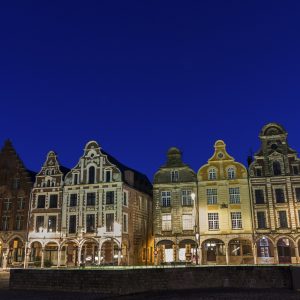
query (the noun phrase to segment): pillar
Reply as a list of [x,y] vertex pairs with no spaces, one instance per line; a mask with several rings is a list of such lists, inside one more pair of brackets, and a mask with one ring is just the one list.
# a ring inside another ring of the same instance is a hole
[[203,256],[202,251],[202,245],[200,244],[199,248],[198,246],[199,251],[199,255],[198,260],[199,265],[202,265],[202,254]]
[[9,247],[5,248],[3,248],[3,261],[2,266],[3,270],[7,269],[7,262],[9,251]]
[[60,267],[61,263],[61,248],[59,248],[58,251],[58,258],[57,267]]
[[81,262],[81,248],[82,247],[78,246],[77,260],[77,264],[80,268]]
[[121,248],[118,248],[118,266],[122,265],[121,264]]
[[227,265],[229,265],[229,257],[228,248],[229,248],[227,244],[225,247],[226,262]]
[[296,259],[296,263],[300,263],[299,250],[298,246],[295,246],[295,253]]
[[30,260],[31,248],[27,247],[25,249],[24,267],[24,268],[28,268],[28,264]]
[[254,262],[254,264],[257,264],[257,246],[255,242],[252,247]]
[[99,244],[98,253],[98,260],[97,265],[101,265],[101,248]]
[[279,263],[278,251],[277,246],[275,243],[274,250],[274,263],[277,264]]
[[42,249],[41,253],[42,251],[41,256],[41,268],[44,268],[44,259],[45,249],[46,248],[42,247]]

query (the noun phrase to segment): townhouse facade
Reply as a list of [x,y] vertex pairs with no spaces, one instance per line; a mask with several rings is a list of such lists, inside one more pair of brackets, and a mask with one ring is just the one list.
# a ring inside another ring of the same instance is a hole
[[53,151],[49,152],[45,163],[40,172],[36,177],[35,185],[32,191],[28,241],[25,266],[47,267],[51,266],[64,267],[77,267],[83,265],[128,265],[149,264],[153,263],[153,247],[151,243],[152,229],[152,188],[151,184],[146,176],[120,163],[113,157],[101,149],[97,142],[91,141],[85,145],[84,153],[75,167],[69,170],[59,165],[56,155]]
[[11,141],[7,140],[0,152],[0,226],[0,268],[22,267],[25,255],[25,247],[27,239],[27,234],[28,230],[27,226],[30,198],[30,194],[34,179],[35,173],[26,169],[22,161],[19,157],[14,148]]
[[249,179],[253,205],[253,217],[254,237],[258,263],[299,263],[300,223],[300,161],[295,150],[289,147],[287,139],[287,132],[282,126],[276,123],[270,123],[262,128],[259,136],[261,143],[261,149],[254,155],[254,159],[249,168]]
[[196,263],[197,257],[197,242],[195,234],[198,230],[198,218],[196,197],[197,191],[196,174],[189,166],[183,163],[180,150],[174,147],[168,150],[166,164],[159,169],[154,176],[153,193],[153,227],[155,250],[155,264],[172,263]]
[[208,163],[201,167],[198,172],[198,187],[200,235],[200,248],[201,264],[253,264],[255,261],[253,250],[252,226],[251,217],[251,207],[246,167],[234,160],[234,158],[227,153],[225,144],[221,139],[215,142],[213,155],[208,161]]

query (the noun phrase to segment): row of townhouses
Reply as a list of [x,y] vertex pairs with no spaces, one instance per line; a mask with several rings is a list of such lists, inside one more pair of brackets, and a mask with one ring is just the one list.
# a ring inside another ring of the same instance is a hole
[[225,143],[221,140],[216,141],[211,158],[195,173],[182,159],[181,151],[174,147],[169,149],[166,162],[154,175],[153,186],[145,175],[122,164],[106,152],[94,140],[86,144],[83,155],[73,169],[68,169],[60,165],[56,153],[50,150],[39,173],[28,171],[16,153],[11,143],[7,141],[0,153],[0,267],[77,267],[81,265],[148,265],[173,264],[255,264],[300,263],[299,251],[300,241],[300,162],[295,151],[288,146],[286,129],[276,123],[270,123],[263,127],[259,135],[261,146],[258,152],[248,159],[248,168],[238,162],[227,152]]

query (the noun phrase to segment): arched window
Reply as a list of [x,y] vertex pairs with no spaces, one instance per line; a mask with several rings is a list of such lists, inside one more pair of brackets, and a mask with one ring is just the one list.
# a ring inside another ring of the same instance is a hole
[[95,183],[95,168],[96,167],[92,166],[89,168],[88,175],[88,183],[90,184]]
[[49,180],[47,180],[47,187],[50,187],[51,185],[51,181]]
[[216,178],[216,169],[213,168],[209,170],[209,180],[215,180]]
[[229,179],[234,179],[235,177],[235,171],[233,167],[229,167],[231,168],[228,168],[227,172],[228,178]]
[[281,175],[281,166],[279,162],[278,161],[274,161],[273,164],[273,174],[276,176]]

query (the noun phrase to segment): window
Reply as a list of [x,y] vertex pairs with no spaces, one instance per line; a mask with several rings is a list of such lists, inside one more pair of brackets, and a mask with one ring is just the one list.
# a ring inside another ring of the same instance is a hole
[[231,212],[231,217],[232,229],[242,229],[242,219],[241,212]]
[[274,161],[273,164],[273,172],[274,176],[278,176],[281,175],[281,167],[279,162],[278,161]]
[[95,168],[94,166],[90,166],[88,172],[88,183],[91,184],[95,183]]
[[279,211],[278,214],[278,223],[280,228],[287,228],[288,226],[286,211]]
[[193,205],[193,203],[191,195],[191,190],[183,190],[181,191],[182,199],[182,205],[185,206],[189,206]]
[[266,203],[264,201],[264,190],[260,189],[256,189],[258,190],[255,190],[255,203],[258,204],[262,204]]
[[285,198],[284,191],[283,189],[275,189],[276,204],[277,203],[283,203],[285,202]]
[[257,177],[261,177],[262,175],[262,170],[263,169],[259,168],[254,169],[256,170],[256,175]]
[[170,207],[171,205],[171,195],[170,191],[162,191],[161,194],[161,205],[164,207]]
[[20,188],[20,179],[18,178],[14,178],[13,181],[13,189],[17,190],[18,189]]
[[172,227],[171,220],[171,214],[165,214],[163,215],[162,216],[162,231],[171,231]]
[[36,224],[35,229],[36,227],[36,232],[38,232],[44,228],[44,216],[36,216]]
[[18,210],[23,210],[25,207],[25,202],[23,197],[19,197],[18,199],[17,206]]
[[87,206],[95,206],[95,204],[96,194],[94,193],[87,193]]
[[70,200],[69,205],[70,207],[74,207],[77,206],[77,194],[70,194]]
[[300,224],[300,210],[298,210],[298,216],[299,226]]
[[142,208],[142,200],[143,200],[141,196],[139,196],[138,199],[138,207],[140,211]]
[[2,230],[4,231],[8,231],[9,229],[9,218],[10,220],[9,216],[4,215],[3,217],[2,215]]
[[76,215],[72,215],[70,216],[69,217],[69,233],[72,234],[76,233],[76,229],[77,225],[76,222],[77,224],[77,219]]
[[171,173],[171,182],[177,182],[179,179],[179,172],[176,170],[172,170]]
[[86,217],[86,232],[89,233],[93,233],[95,230],[95,215],[93,214],[87,214]]
[[112,171],[110,170],[105,170],[105,182],[111,182],[112,176],[111,177]]
[[234,179],[235,177],[235,172],[234,168],[230,167],[230,169],[229,167],[227,171],[228,177],[228,179]]
[[240,202],[240,188],[238,187],[234,188],[229,188],[229,200],[230,204],[239,204]]
[[16,218],[15,230],[21,230],[23,229],[23,225],[24,217],[21,215],[17,215]]
[[56,232],[57,218],[56,216],[49,216],[48,219],[48,232]]
[[206,190],[207,194],[207,204],[217,204],[217,189],[210,188]]
[[218,213],[208,213],[208,229],[211,230],[218,230],[219,228],[219,217]]
[[124,206],[128,206],[128,192],[127,191],[123,191],[123,204]]
[[58,195],[56,194],[52,194],[51,196],[50,194],[50,199],[49,208],[57,208],[58,200]]
[[216,169],[210,169],[209,172],[209,180],[216,180]]
[[268,239],[267,239],[263,237],[263,238],[259,240],[259,247],[260,257],[270,257],[270,248]]
[[113,232],[114,230],[114,213],[107,213],[106,216],[106,231],[109,232]]
[[257,228],[260,229],[265,229],[266,227],[266,223],[265,212],[257,212]]
[[107,191],[106,194],[106,204],[109,205],[114,204],[114,191]]
[[128,232],[128,214],[124,213],[123,214],[123,232]]
[[4,211],[8,211],[12,209],[11,208],[12,203],[10,199],[8,198],[7,197],[4,201],[3,206]]
[[45,195],[39,195],[38,197],[37,208],[45,208],[45,199],[46,199]]
[[294,165],[293,165],[292,169],[293,167],[293,173],[294,175],[298,175],[299,174],[299,170],[298,166]]
[[300,202],[300,188],[295,188],[296,200],[298,202]]
[[193,230],[194,222],[193,223],[193,218],[192,214],[184,214],[186,215],[182,215],[182,222],[183,222],[182,226],[183,230]]

